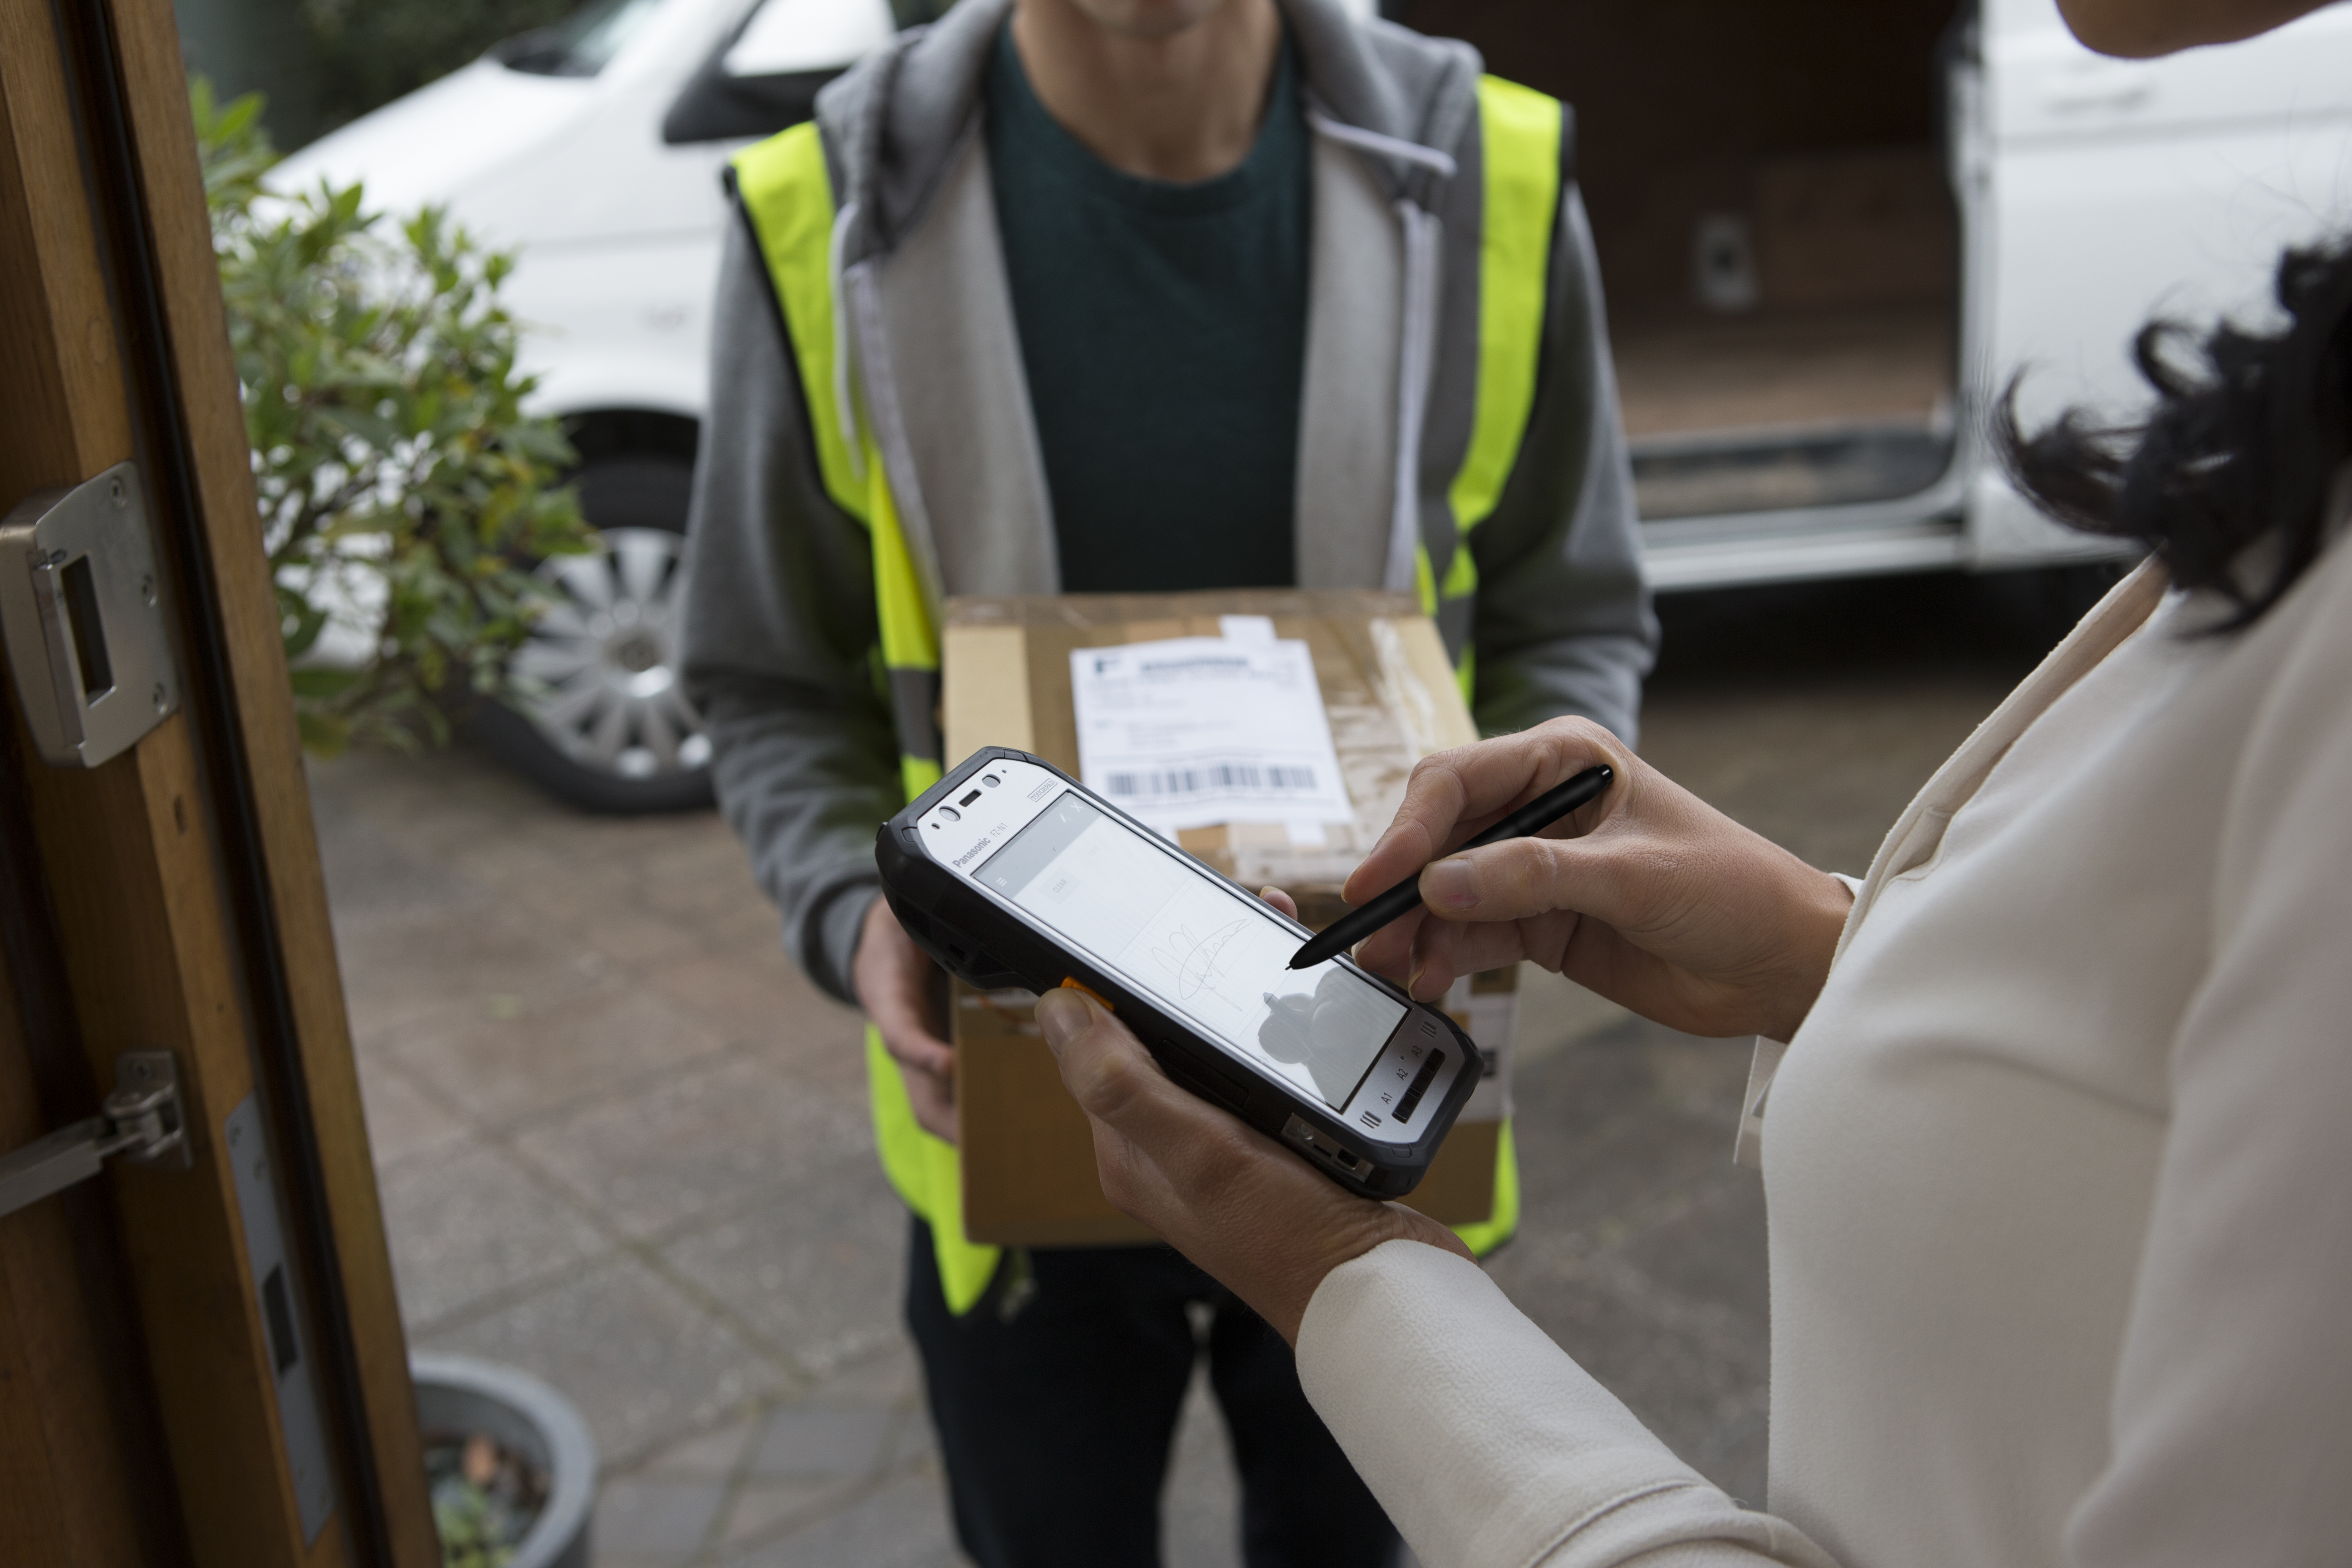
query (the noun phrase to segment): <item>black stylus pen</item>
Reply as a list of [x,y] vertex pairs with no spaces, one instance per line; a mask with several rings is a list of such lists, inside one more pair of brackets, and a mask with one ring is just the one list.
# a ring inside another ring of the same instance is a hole
[[[1287,966],[1293,971],[1311,967],[1348,949],[1422,903],[1418,872],[1349,912],[1303,944]],[[1601,794],[1614,778],[1612,768],[1601,764],[1580,772],[1448,854],[1538,833]]]

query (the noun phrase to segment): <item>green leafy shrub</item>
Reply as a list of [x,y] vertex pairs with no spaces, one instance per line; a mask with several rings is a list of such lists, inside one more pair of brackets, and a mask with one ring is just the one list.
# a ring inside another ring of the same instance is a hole
[[[366,210],[359,185],[272,195],[261,182],[275,155],[259,125],[260,98],[250,94],[221,106],[200,78],[190,87],[215,243],[302,740],[315,753],[331,754],[359,740],[408,746],[446,739],[452,702],[511,694],[507,661],[548,599],[533,568],[541,558],[597,548],[571,491],[557,483],[575,458],[555,422],[522,412],[534,380],[517,372],[518,325],[498,299],[513,258],[481,248],[435,209],[396,226]],[[338,620],[367,651],[357,663],[322,661],[321,638]]]

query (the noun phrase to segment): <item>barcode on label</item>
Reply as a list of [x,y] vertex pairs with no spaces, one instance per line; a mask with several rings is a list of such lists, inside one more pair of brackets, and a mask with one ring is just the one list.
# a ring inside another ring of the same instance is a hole
[[1311,767],[1228,763],[1188,767],[1114,772],[1106,780],[1108,794],[1127,796],[1159,796],[1202,794],[1223,789],[1307,793],[1316,790],[1315,770]]

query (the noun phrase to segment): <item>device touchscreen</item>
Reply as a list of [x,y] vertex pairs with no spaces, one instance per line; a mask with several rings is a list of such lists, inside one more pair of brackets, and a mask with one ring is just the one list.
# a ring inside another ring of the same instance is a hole
[[1297,972],[1286,967],[1301,938],[1269,910],[1075,795],[1066,792],[978,867],[981,882],[1235,1052],[1254,1059],[1337,1109],[1344,1109],[1407,1009],[1336,960]]

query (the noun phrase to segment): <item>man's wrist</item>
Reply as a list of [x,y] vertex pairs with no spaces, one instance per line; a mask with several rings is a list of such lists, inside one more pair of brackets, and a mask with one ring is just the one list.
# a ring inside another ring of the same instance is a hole
[[856,964],[874,909],[882,897],[878,883],[851,884],[835,896],[822,913],[817,934],[820,959],[829,973],[820,978],[821,986],[856,1005],[862,1005],[856,981]]

